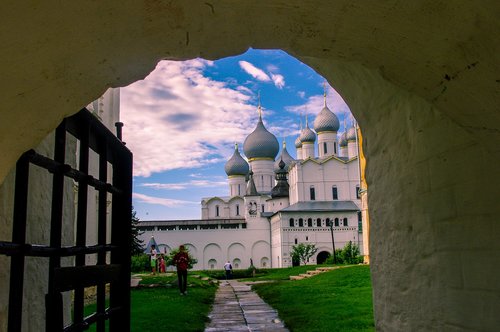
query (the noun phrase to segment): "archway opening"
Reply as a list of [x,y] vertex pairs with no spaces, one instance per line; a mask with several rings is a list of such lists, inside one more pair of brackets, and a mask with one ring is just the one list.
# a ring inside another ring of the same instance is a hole
[[332,255],[327,251],[321,251],[317,256],[316,261],[318,265],[325,263],[325,261]]

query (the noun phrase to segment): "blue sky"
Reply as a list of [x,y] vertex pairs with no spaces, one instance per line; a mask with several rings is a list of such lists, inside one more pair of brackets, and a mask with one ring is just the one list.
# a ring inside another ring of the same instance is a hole
[[[198,59],[186,61],[161,61],[148,77],[121,89],[121,119],[125,124],[123,137],[134,154],[134,184],[133,205],[140,220],[177,219],[199,219],[201,215],[200,202],[203,197],[228,195],[227,177],[224,171],[224,164],[234,151],[234,143],[238,143],[241,150],[245,137],[255,129],[258,117],[257,106],[260,91],[265,127],[276,136],[281,143],[285,138],[288,151],[295,158],[294,142],[299,133],[301,114],[303,119],[307,112],[311,129],[315,116],[323,107],[323,85],[325,80],[312,69],[286,53],[278,50],[250,50],[241,55],[213,61]],[[327,106],[340,118],[342,131],[345,116],[348,125],[353,121],[348,107],[338,93],[327,83]]]

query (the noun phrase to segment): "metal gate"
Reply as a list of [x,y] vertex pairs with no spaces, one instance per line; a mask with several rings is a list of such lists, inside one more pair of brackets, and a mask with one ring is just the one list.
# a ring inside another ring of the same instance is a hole
[[[130,331],[130,253],[132,168],[132,153],[107,128],[86,109],[82,109],[79,113],[64,120],[56,130],[55,136],[54,159],[50,159],[31,150],[23,154],[17,163],[16,170],[12,235],[12,242],[0,242],[0,254],[11,256],[9,296],[8,332],[21,332],[22,319],[24,266],[26,256],[49,257],[48,292],[45,297],[46,319],[45,331],[84,331],[92,324],[96,324],[96,331]],[[30,163],[43,168],[52,174],[52,194],[50,224],[50,245],[37,245],[26,243],[29,171]],[[97,245],[86,246],[88,187],[94,187],[97,193]],[[73,179],[78,185],[76,220],[63,220],[63,187],[65,177]],[[68,132],[79,141],[79,165],[76,169],[67,164],[65,158]],[[96,286],[96,311],[84,317],[84,287]],[[73,291],[72,311],[73,319],[70,325],[64,327],[63,316],[63,292]],[[62,231],[68,223],[75,223],[76,240],[73,246],[61,246]],[[89,154],[91,148],[98,156],[98,178],[89,175]],[[110,243],[107,239],[107,205],[111,196]],[[96,265],[86,265],[84,256],[88,254],[94,254],[98,257]],[[61,257],[74,257],[74,265],[67,267],[61,266]],[[110,284],[109,297],[109,305],[106,305],[106,284]],[[108,174],[108,168],[112,169],[112,174]],[[108,183],[107,178],[113,179]]]

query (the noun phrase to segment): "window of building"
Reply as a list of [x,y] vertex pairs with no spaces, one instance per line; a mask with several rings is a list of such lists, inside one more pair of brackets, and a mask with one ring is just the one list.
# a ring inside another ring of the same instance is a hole
[[332,189],[332,194],[333,200],[338,200],[338,190],[336,186],[333,186]]
[[321,224],[321,218],[317,218],[316,222],[316,226],[319,227],[323,226]]
[[334,142],[334,153],[337,154],[337,142]]
[[358,216],[358,232],[362,232],[362,212],[360,211],[357,212]]
[[306,241],[308,241],[308,236],[306,236]]
[[334,220],[334,224],[337,228],[339,225],[339,218],[335,218]]
[[219,207],[217,204],[215,208],[216,215],[218,218],[219,214]]
[[327,154],[327,145],[325,141],[323,144],[324,154]]
[[312,185],[310,188],[310,198],[311,200],[315,200],[315,189]]
[[359,185],[357,185],[356,188],[356,198],[359,199],[360,197],[359,189],[360,189]]
[[303,227],[303,219],[301,218],[299,218],[299,227]]
[[298,244],[298,242],[297,238],[295,238],[294,243],[297,244]]
[[344,218],[343,221],[344,226],[348,226],[348,219],[346,218]]
[[236,208],[236,215],[239,216],[240,215],[239,206],[237,203]]
[[241,194],[241,190],[240,186],[242,185],[238,184],[238,193],[239,197]]
[[309,218],[308,221],[308,227],[313,227],[312,222],[312,218]]
[[326,226],[329,227],[331,226],[331,223],[330,218],[326,218],[325,222],[326,220]]
[[290,218],[289,222],[289,226],[292,227],[294,227],[294,219],[292,218]]
[[261,211],[264,212],[265,207],[263,203],[261,206]]

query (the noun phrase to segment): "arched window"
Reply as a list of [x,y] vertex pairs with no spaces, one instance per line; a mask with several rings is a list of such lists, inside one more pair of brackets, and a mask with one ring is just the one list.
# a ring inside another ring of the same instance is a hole
[[309,218],[308,221],[308,227],[313,227],[312,222],[312,218]]
[[311,186],[310,189],[310,200],[315,200],[315,190],[314,186]]
[[360,189],[359,185],[357,185],[355,189],[356,189],[356,198],[359,199],[360,197],[359,189]]
[[346,218],[344,218],[343,221],[344,226],[348,226],[348,219]]
[[324,142],[323,143],[324,154],[327,154],[327,144],[328,143]]
[[316,222],[316,226],[319,227],[323,226],[322,225],[321,220],[321,218],[317,218]]
[[298,240],[299,239],[295,238],[294,243],[297,244],[298,244]]
[[334,153],[337,154],[337,142],[334,142]]
[[292,218],[290,218],[289,222],[289,226],[292,227],[294,227],[294,219]]
[[337,228],[339,225],[339,218],[335,218],[334,220],[334,224]]
[[303,227],[303,219],[301,218],[299,218],[299,227]]
[[261,206],[261,211],[264,212],[265,206],[263,203]]
[[237,203],[236,208],[236,215],[239,216],[240,215],[239,206]]
[[216,205],[215,209],[216,217],[220,216],[219,215],[219,205]]
[[238,184],[238,195],[240,196],[241,195],[241,191],[240,184]]
[[326,226],[329,227],[331,226],[330,218],[326,218],[325,222],[326,220]]
[[332,196],[333,200],[338,200],[338,193],[337,186],[333,186],[332,189]]

